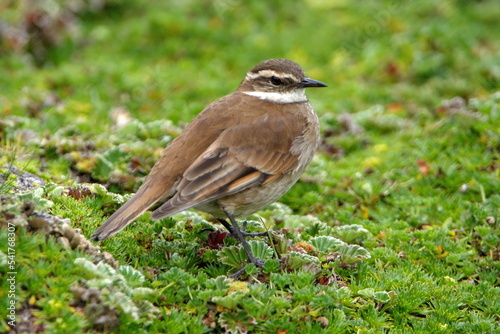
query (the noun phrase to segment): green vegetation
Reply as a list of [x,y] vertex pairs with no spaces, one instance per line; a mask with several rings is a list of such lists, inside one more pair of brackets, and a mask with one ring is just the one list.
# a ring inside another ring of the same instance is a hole
[[[10,302],[15,301],[18,332],[35,333],[248,333],[500,333],[500,216],[500,39],[500,7],[495,0],[469,1],[366,1],[362,3],[320,0],[243,2],[238,0],[149,2],[144,0],[118,1],[53,0],[40,2],[6,0],[0,8],[0,332],[15,333],[9,326]],[[247,231],[269,231],[269,236],[255,238],[250,247],[266,261],[262,270],[250,265],[237,282],[226,277],[240,268],[246,257],[235,240],[225,235],[222,226],[201,212],[189,211],[153,223],[147,213],[120,233],[100,244],[101,254],[86,238],[136,190],[165,147],[205,105],[233,91],[250,68],[265,58],[289,58],[302,65],[308,75],[330,86],[308,94],[320,117],[324,142],[301,181],[277,203],[248,218]],[[15,298],[10,297],[11,276],[15,276]]]

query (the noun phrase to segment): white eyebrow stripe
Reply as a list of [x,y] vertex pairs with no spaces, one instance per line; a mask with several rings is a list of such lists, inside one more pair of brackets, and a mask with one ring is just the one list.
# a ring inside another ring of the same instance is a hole
[[264,77],[269,78],[273,76],[275,76],[279,78],[290,79],[295,82],[299,82],[301,80],[298,80],[295,76],[287,74],[288,75],[284,75],[273,70],[262,70],[257,73],[249,72],[248,72],[246,76],[247,79],[255,79],[259,77]]

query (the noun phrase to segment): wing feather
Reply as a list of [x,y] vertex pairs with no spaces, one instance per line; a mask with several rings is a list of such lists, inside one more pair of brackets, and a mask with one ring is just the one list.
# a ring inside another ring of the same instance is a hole
[[157,219],[168,216],[195,206],[222,198],[244,190],[250,187],[264,183],[269,177],[273,180],[280,175],[293,171],[298,166],[300,154],[293,154],[290,150],[295,139],[303,134],[305,124],[303,120],[292,115],[280,113],[276,115],[263,115],[250,123],[231,128],[223,132],[211,146],[193,162],[185,172],[177,187],[177,192],[174,197],[165,203],[153,213],[152,218]]

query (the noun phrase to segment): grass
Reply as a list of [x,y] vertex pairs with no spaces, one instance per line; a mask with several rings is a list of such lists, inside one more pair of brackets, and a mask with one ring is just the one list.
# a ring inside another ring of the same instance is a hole
[[[15,300],[18,331],[54,333],[106,332],[111,333],[200,333],[204,332],[307,333],[499,333],[499,221],[500,77],[498,7],[494,0],[433,2],[424,0],[408,2],[366,1],[361,5],[344,1],[255,2],[217,1],[212,3],[128,1],[126,5],[110,0],[101,8],[83,6],[72,12],[74,20],[62,20],[63,29],[43,28],[35,41],[49,36],[47,45],[14,44],[16,35],[3,34],[0,50],[0,168],[1,173],[0,234],[1,315],[0,332],[9,331],[8,302]],[[330,87],[308,93],[321,119],[323,144],[301,181],[276,204],[250,217],[249,230],[280,229],[278,234],[256,240],[251,246],[266,260],[263,270],[249,267],[240,282],[225,277],[240,267],[245,258],[235,241],[212,230],[223,228],[201,212],[187,212],[153,223],[146,214],[116,236],[101,243],[101,250],[112,254],[119,266],[106,265],[87,249],[64,246],[60,233],[33,227],[40,211],[66,218],[87,237],[136,190],[165,147],[205,105],[235,89],[247,70],[265,58],[286,57],[300,63],[310,77],[327,83]],[[2,5],[2,21],[9,27],[19,28],[33,16],[35,9],[20,10],[24,2],[9,1]],[[51,1],[40,5],[55,18],[76,2]],[[15,260],[17,288],[14,299],[9,297],[9,261]],[[133,121],[120,129],[111,115],[126,111]],[[8,247],[9,223],[16,225],[15,258]]]

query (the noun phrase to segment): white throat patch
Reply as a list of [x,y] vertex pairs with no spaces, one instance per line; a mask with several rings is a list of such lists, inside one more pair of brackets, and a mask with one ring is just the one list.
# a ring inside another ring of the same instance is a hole
[[307,96],[306,98],[305,87],[300,89],[295,89],[289,92],[282,93],[272,92],[256,92],[258,91],[250,92],[242,92],[245,94],[256,97],[260,99],[265,101],[279,104],[283,104],[304,102],[308,101]]

